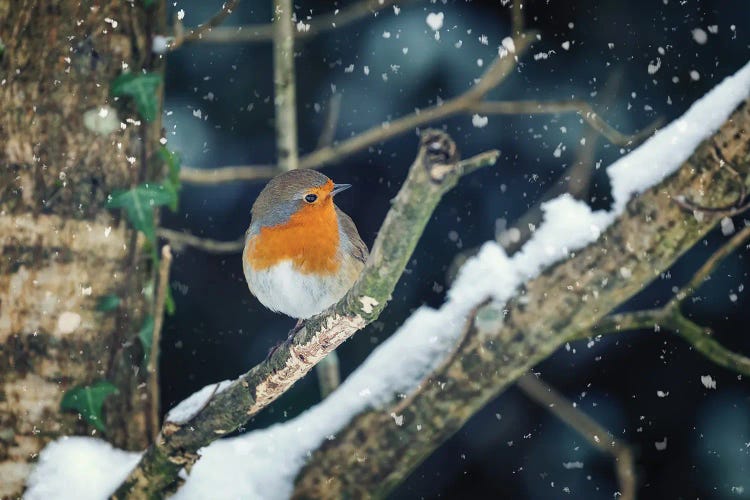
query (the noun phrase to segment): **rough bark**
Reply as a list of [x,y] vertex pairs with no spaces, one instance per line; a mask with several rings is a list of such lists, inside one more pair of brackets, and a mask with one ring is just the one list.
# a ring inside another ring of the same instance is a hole
[[[738,201],[741,186],[726,168],[721,168],[712,150],[716,146],[746,180],[750,166],[750,103],[749,99],[743,103],[712,138],[704,142],[675,174],[629,203],[625,212],[596,242],[532,280],[507,305],[489,304],[479,309],[469,324],[469,333],[449,362],[425,380],[415,393],[389,408],[367,411],[355,417],[333,440],[325,442],[312,456],[296,480],[294,498],[355,498],[384,495],[407,476],[418,464],[484,405],[533,366],[554,352],[560,345],[590,329],[611,310],[637,293],[708,233],[723,215],[715,213],[690,214],[673,201],[673,196],[682,195],[705,207],[723,206]],[[393,422],[392,413],[403,416],[403,424],[397,427]]]
[[[118,108],[121,122],[136,115],[127,103],[114,103],[109,94],[110,82],[127,67],[136,70],[151,62],[148,34],[163,10],[159,5],[146,10],[140,1],[0,0],[0,39],[5,47],[0,56],[0,479],[0,498],[18,497],[37,453],[47,442],[61,436],[92,432],[77,415],[59,411],[62,394],[72,387],[107,378],[120,387],[120,394],[110,398],[106,412],[107,438],[120,447],[136,449],[146,446],[145,403],[136,388],[143,378],[135,373],[122,345],[136,330],[146,305],[141,293],[147,269],[139,258],[138,241],[129,229],[103,206],[108,194],[136,183],[142,178],[140,127],[132,124],[101,136],[84,126],[84,113],[107,105]],[[95,310],[98,297],[112,293],[128,298],[116,313],[102,313]],[[158,124],[152,124],[151,140],[158,139]]]

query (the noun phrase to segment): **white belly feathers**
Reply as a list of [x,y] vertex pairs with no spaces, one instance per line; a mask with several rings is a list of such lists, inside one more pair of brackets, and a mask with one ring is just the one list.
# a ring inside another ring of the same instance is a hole
[[245,276],[251,291],[265,307],[298,319],[305,319],[315,315],[340,300],[346,292],[348,287],[342,285],[340,276],[334,275],[325,277],[303,274],[294,269],[291,260],[285,260],[264,270],[257,271],[252,269],[243,258],[243,265]]

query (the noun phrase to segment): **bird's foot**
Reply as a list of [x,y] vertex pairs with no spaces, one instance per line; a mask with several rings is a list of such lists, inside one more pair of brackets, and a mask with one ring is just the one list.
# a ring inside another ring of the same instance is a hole
[[295,335],[301,330],[304,325],[304,321],[301,319],[299,319],[294,327],[289,331],[288,336],[286,340],[277,342],[276,344],[269,349],[266,359],[270,359],[273,354],[284,344],[291,343]]

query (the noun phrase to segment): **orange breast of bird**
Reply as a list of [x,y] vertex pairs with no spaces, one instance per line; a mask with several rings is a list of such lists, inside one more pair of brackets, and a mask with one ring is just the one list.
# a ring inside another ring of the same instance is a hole
[[339,246],[340,240],[337,216],[332,199],[329,197],[318,205],[304,205],[284,223],[274,226],[264,227],[249,241],[245,257],[249,265],[256,271],[265,270],[285,260],[291,260],[296,270],[304,274],[331,275],[337,273],[340,266]]

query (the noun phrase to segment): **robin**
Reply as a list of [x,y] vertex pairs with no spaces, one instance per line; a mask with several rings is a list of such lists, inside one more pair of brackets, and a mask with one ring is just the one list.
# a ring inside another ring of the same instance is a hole
[[337,184],[321,173],[311,170],[293,170],[279,175],[270,181],[261,192],[251,209],[251,223],[246,234],[243,256],[243,269],[250,290],[265,307],[298,319],[298,328],[302,320],[316,315],[340,300],[356,281],[368,257],[368,249],[362,240],[352,219],[332,202],[335,195],[351,187],[351,184]]

